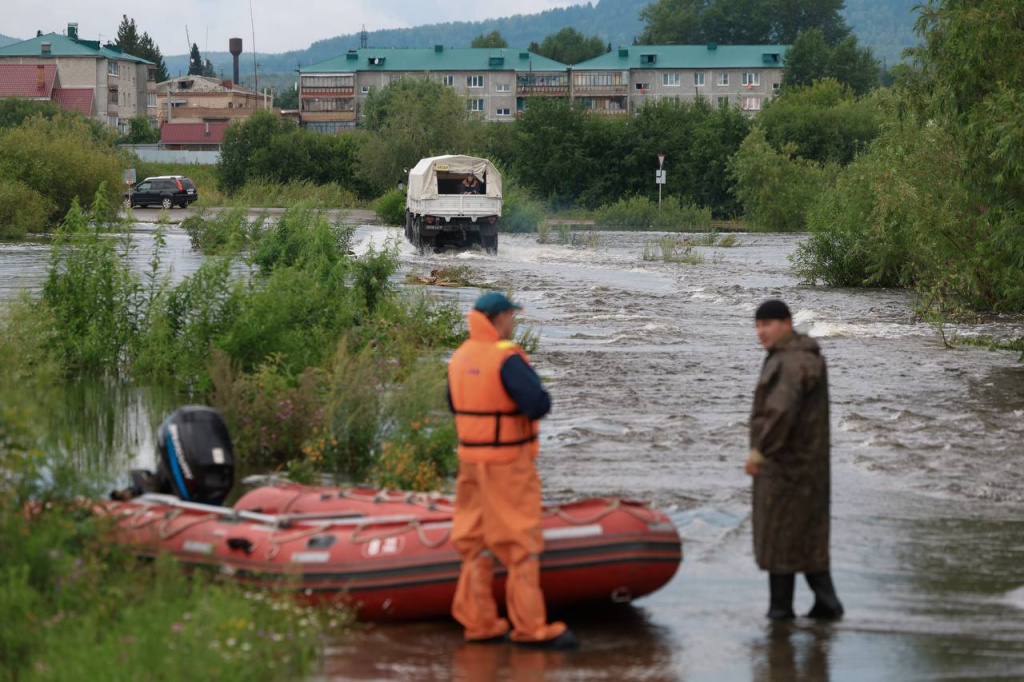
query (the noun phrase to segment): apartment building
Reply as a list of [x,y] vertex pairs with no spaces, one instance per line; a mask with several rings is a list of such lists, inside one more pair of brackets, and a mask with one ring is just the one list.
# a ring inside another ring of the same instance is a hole
[[636,45],[621,48],[576,65],[572,69],[573,99],[600,113],[618,115],[634,112],[647,101],[683,101],[702,97],[719,106],[737,107],[752,116],[779,91],[782,80],[785,53],[789,47],[776,45],[722,46],[711,43],[707,45],[652,46]]
[[526,99],[540,96],[569,97],[569,80],[567,66],[528,51],[505,48],[449,48],[439,45],[429,49],[383,48],[364,48],[300,70],[299,91],[301,124],[308,129],[324,132],[335,132],[356,126],[363,104],[371,92],[403,78],[434,78],[466,99],[468,110],[489,121],[511,121],[516,113],[524,107]]
[[158,119],[159,126],[169,122],[192,123],[228,122],[247,118],[260,109],[268,109],[278,113],[269,97],[226,80],[200,76],[182,76],[156,84]]
[[0,48],[0,65],[11,64],[56,65],[62,87],[69,89],[91,89],[95,105],[93,117],[116,128],[123,133],[128,133],[131,119],[138,115],[146,116],[154,126],[157,121],[157,110],[155,74],[156,66],[148,61],[122,52],[119,47],[79,38],[77,23],[69,23],[66,34],[40,32],[34,38]]

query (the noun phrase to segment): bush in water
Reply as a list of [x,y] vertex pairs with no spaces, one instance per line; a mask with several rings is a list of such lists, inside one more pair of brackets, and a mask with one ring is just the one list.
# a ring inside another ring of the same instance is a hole
[[544,204],[531,196],[527,191],[508,182],[504,191],[502,214],[498,224],[501,231],[513,233],[526,232],[539,232],[540,226],[546,219],[547,212]]
[[657,203],[644,196],[637,195],[600,208],[595,213],[595,222],[597,226],[626,230],[648,230],[671,231],[706,230],[711,228],[711,210],[690,205],[681,205],[678,198],[673,196],[664,199],[660,211]]
[[373,205],[374,210],[381,221],[386,225],[405,226],[406,204],[406,194],[405,190],[395,188],[390,190],[377,199]]

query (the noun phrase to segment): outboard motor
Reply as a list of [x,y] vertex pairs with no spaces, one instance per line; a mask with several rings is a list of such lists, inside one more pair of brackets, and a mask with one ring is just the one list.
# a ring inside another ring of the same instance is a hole
[[157,429],[158,456],[156,483],[158,490],[169,492],[183,500],[214,505],[221,505],[233,487],[234,475],[233,449],[226,424],[216,410],[202,406],[185,406],[172,413]]

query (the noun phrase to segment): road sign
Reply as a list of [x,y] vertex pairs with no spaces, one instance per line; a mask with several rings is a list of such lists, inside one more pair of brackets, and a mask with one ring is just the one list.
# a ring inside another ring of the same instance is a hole
[[662,169],[666,155],[664,154],[658,154],[659,168],[660,169]]
[[136,183],[136,172],[135,168],[129,168],[124,171],[123,178],[123,183],[131,185]]
[[662,185],[666,184],[666,177],[667,171],[663,170],[656,170],[656,184]]

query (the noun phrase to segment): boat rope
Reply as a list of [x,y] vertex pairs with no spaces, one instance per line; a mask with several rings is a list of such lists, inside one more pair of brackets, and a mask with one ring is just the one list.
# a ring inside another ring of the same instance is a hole
[[193,518],[184,522],[176,527],[172,528],[170,526],[174,520],[178,518],[184,513],[183,510],[175,510],[168,513],[165,519],[158,529],[158,534],[161,540],[166,540],[179,534],[183,531],[206,522],[220,518],[220,515],[211,513]]

